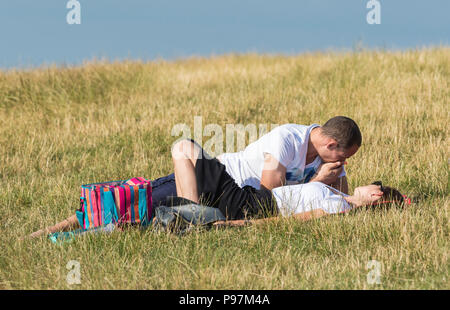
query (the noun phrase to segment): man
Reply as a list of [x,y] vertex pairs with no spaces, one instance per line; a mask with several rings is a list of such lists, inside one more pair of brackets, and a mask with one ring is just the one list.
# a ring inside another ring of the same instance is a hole
[[[257,189],[263,187],[269,190],[284,185],[307,183],[313,181],[322,182],[348,194],[348,185],[344,168],[345,160],[355,154],[361,145],[362,140],[360,131],[356,123],[348,117],[338,116],[330,119],[322,126],[315,124],[308,126],[293,124],[285,124],[274,129],[256,141],[250,144],[241,152],[220,154],[217,158],[226,168],[227,173],[233,178],[240,187],[249,185]],[[175,176],[171,175],[157,179],[152,182],[153,200],[156,206],[165,201],[167,196],[176,196]]]

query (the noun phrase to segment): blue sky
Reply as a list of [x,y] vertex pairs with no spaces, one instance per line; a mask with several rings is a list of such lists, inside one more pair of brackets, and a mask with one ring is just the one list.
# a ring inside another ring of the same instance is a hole
[[0,68],[27,67],[45,64],[79,64],[83,61],[95,58],[152,60],[157,58],[172,59],[191,56],[206,56],[234,52],[243,53],[247,52],[295,54],[307,51],[352,49],[360,42],[367,48],[403,49],[427,46],[448,45],[450,36],[450,0],[381,0],[381,25],[369,25],[366,20],[368,0],[222,0],[78,0],[81,5],[81,25],[69,25],[66,21],[68,0],[0,0]]

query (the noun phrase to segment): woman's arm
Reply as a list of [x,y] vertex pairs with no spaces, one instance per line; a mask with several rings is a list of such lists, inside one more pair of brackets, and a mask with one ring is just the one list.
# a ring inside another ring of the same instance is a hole
[[[282,217],[278,216],[276,217],[272,217],[260,219],[248,220],[241,220],[219,221],[212,225],[221,227],[222,226],[228,226],[232,227],[241,226],[245,226],[251,224],[255,224],[257,225],[269,222],[274,222],[278,221],[282,219]],[[321,217],[330,214],[321,209],[315,209],[315,210],[294,214],[292,217],[301,221],[306,221]]]

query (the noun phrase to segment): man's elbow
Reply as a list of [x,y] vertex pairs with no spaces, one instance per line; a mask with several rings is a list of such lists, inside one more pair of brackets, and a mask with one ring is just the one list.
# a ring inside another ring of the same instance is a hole
[[271,190],[277,187],[278,187],[282,185],[279,185],[271,183],[267,184],[268,183],[261,183],[260,186],[261,189]]
[[262,188],[269,190],[271,190],[275,188],[283,186],[284,184],[283,180],[278,180],[280,181],[268,181],[270,182],[265,181],[261,181],[260,186]]

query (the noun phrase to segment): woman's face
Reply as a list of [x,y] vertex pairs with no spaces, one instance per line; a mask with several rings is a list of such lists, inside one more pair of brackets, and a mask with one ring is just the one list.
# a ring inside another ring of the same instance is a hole
[[369,185],[365,186],[357,187],[354,192],[354,196],[355,196],[360,200],[363,205],[370,205],[377,201],[378,200],[383,196],[383,192],[381,190],[381,186],[377,185]]

